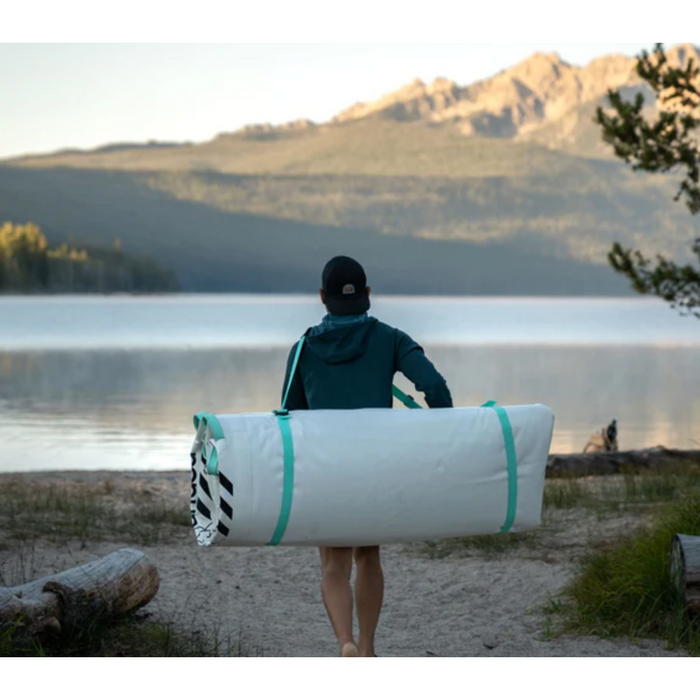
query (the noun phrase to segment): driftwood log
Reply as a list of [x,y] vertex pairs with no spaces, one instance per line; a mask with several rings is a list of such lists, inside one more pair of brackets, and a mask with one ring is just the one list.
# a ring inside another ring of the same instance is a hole
[[84,565],[19,586],[8,588],[0,588],[0,630],[12,628],[18,637],[44,640],[56,638],[62,634],[79,632],[99,621],[115,617],[142,607],[152,599],[158,590],[160,581],[157,568],[147,560],[146,555],[135,549],[121,549],[103,558]]
[[700,537],[695,536],[675,535],[672,541],[670,552],[671,574],[679,594],[685,603],[689,613],[700,616]]
[[643,450],[622,452],[608,452],[562,455],[553,454],[549,456],[546,472],[548,478],[572,476],[572,477],[613,475],[623,473],[639,473],[669,470],[676,468],[700,467],[700,451],[685,451],[673,450],[662,447],[657,447]]

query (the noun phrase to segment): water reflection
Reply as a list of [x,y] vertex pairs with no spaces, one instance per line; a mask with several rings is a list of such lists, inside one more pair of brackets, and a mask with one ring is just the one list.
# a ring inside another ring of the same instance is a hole
[[[254,350],[240,348],[221,350],[97,350],[0,353],[0,437],[2,470],[35,469],[134,468],[185,469],[192,436],[192,415],[200,409],[219,413],[270,411],[278,405],[287,351],[281,348]],[[457,405],[478,405],[491,398],[503,405],[543,403],[553,407],[556,418],[553,452],[580,451],[591,433],[613,418],[618,419],[621,450],[662,444],[683,449],[695,448],[700,437],[700,349],[694,348],[615,347],[443,347],[426,345],[427,352],[448,380]],[[396,383],[407,390],[411,388],[400,375]]]

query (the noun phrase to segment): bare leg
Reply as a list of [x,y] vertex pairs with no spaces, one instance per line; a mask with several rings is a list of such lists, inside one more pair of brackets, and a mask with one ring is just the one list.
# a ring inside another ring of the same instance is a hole
[[355,588],[359,629],[358,647],[361,656],[370,657],[375,656],[374,645],[375,633],[379,618],[383,600],[384,581],[380,558],[380,548],[376,547],[355,547],[354,554],[357,568]]
[[342,548],[320,547],[322,567],[322,596],[326,610],[340,646],[341,656],[359,656],[358,650],[353,637],[353,600],[350,579],[352,567],[352,548]]

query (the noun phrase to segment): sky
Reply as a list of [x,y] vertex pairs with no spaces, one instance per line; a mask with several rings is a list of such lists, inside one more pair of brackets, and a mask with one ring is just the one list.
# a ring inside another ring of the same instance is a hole
[[418,78],[428,82],[443,76],[464,85],[494,74],[538,52],[555,52],[571,64],[582,65],[603,54],[618,53],[634,56],[654,43],[508,43],[371,44],[329,43],[142,44],[92,43],[0,44],[0,93],[4,107],[0,111],[0,158],[72,148],[92,148],[115,142],[174,141],[205,142],[221,132],[234,131],[247,124],[269,122],[276,124],[304,117],[321,123],[358,101],[371,101]]

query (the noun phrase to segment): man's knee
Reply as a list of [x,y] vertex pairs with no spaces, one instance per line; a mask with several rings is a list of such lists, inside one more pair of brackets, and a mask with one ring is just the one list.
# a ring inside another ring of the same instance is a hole
[[333,575],[340,574],[350,577],[352,566],[352,548],[343,548],[327,547],[321,549],[322,569],[324,575],[329,574]]
[[379,546],[370,546],[368,547],[356,547],[354,550],[354,559],[358,566],[377,566],[380,562],[380,550]]

